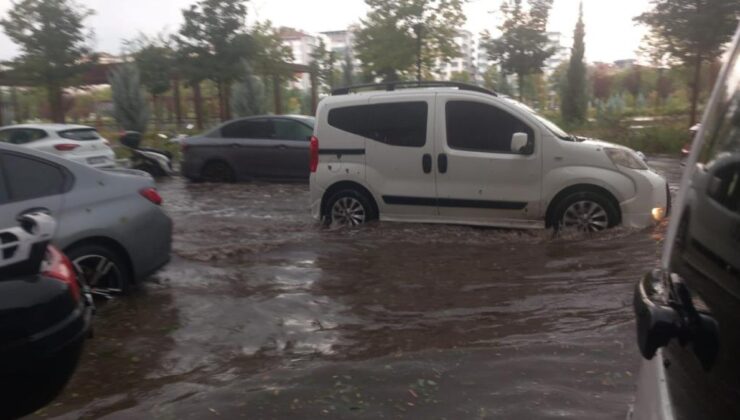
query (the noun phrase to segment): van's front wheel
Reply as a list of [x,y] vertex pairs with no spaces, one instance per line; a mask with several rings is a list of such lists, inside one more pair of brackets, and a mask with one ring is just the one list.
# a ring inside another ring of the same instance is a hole
[[357,226],[378,218],[371,201],[365,194],[351,189],[347,190],[342,190],[332,195],[327,202],[326,210],[324,216],[324,221],[327,226]]
[[553,213],[553,219],[549,222],[557,230],[564,229],[575,229],[582,232],[595,232],[614,227],[618,222],[618,212],[607,198],[597,193],[588,191],[572,193],[557,204]]

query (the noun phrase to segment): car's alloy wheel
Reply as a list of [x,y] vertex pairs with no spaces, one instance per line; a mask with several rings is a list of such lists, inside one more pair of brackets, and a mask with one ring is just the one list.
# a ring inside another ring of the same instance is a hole
[[595,232],[607,229],[610,225],[609,215],[606,210],[599,204],[593,201],[587,200],[573,202],[565,211],[562,220],[562,227],[567,228],[574,228],[582,232]]
[[332,224],[343,226],[357,226],[366,222],[367,218],[367,212],[364,206],[357,198],[349,196],[344,196],[335,201],[331,209],[331,220]]
[[72,260],[74,266],[82,281],[89,286],[94,295],[110,296],[124,293],[126,285],[126,280],[122,270],[115,261],[103,255],[90,254],[80,256]]

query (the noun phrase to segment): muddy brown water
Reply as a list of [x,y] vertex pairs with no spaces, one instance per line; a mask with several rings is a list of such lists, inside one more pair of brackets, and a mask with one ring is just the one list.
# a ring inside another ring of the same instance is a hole
[[[194,185],[175,179],[162,182],[159,188],[176,223],[173,262],[131,296],[106,303],[95,318],[95,338],[89,341],[78,371],[62,396],[34,416],[46,418],[176,419],[191,418],[398,418],[445,419],[484,418],[543,419],[552,418],[623,419],[632,400],[639,363],[631,306],[634,282],[657,262],[664,226],[639,231],[620,229],[592,236],[564,235],[555,239],[549,231],[519,231],[450,226],[375,223],[359,229],[328,230],[321,228],[309,217],[307,184]],[[655,158],[652,165],[667,175],[675,191],[681,169],[675,159]]]

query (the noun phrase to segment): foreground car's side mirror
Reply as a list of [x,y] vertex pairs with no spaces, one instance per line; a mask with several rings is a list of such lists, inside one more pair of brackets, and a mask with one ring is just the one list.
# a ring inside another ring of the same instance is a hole
[[511,148],[512,153],[525,153],[528,146],[528,135],[525,133],[517,132],[512,135]]
[[637,321],[638,346],[643,357],[647,359],[652,359],[659,348],[667,346],[671,339],[676,339],[683,346],[690,343],[697,357],[705,369],[709,370],[714,364],[719,348],[719,336],[717,323],[711,316],[697,311],[693,305],[688,290],[679,277],[673,274],[668,281],[670,285],[665,285],[664,274],[659,270],[654,270],[637,284],[633,303]]

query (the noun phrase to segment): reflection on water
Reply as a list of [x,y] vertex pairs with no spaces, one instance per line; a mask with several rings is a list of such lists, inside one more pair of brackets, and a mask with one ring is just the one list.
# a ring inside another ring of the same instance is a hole
[[[40,414],[68,418],[110,416],[114,418],[240,416],[253,418],[336,417],[469,417],[544,418],[559,416],[582,418],[623,418],[634,389],[632,375],[639,360],[634,343],[630,305],[633,282],[657,261],[663,227],[641,232],[620,228],[592,236],[569,231],[554,238],[551,231],[518,231],[457,226],[374,223],[359,229],[326,230],[317,226],[307,213],[308,187],[302,184],[191,185],[177,179],[162,183],[159,188],[176,223],[174,261],[138,294],[102,310],[97,321],[98,337],[90,342],[81,368],[63,398]],[[676,161],[662,159],[652,162],[676,181],[680,170]]]

